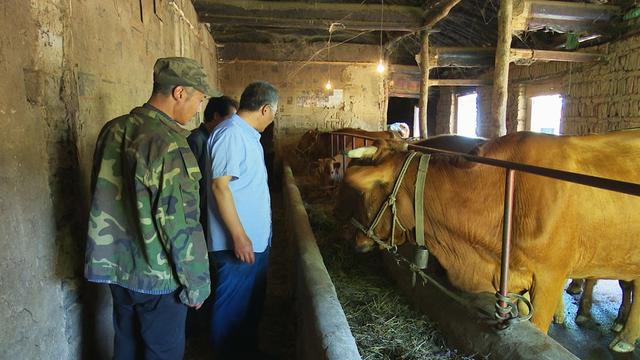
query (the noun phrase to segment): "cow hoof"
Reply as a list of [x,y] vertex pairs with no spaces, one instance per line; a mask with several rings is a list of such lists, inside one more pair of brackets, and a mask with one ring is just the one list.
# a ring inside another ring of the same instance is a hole
[[561,317],[555,317],[554,315],[553,321],[555,324],[563,326],[565,325],[565,321],[564,317],[560,318]]
[[577,315],[575,320],[576,324],[585,324],[589,323],[591,319],[590,317],[585,315],[580,314],[578,315]]
[[634,351],[635,347],[633,344],[630,344],[624,341],[618,337],[616,337],[609,345],[609,347],[612,351],[620,353],[626,353]]
[[617,333],[621,332],[623,328],[623,324],[618,323],[614,323],[611,329],[612,331]]
[[582,286],[573,282],[572,282],[566,290],[567,293],[571,295],[579,295],[582,291]]

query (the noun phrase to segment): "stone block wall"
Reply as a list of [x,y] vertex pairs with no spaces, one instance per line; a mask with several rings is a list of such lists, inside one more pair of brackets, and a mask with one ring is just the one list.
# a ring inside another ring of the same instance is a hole
[[[640,126],[640,36],[635,35],[628,38],[586,50],[600,52],[606,55],[608,61],[601,63],[574,64],[570,63],[539,63],[528,66],[511,65],[510,80],[513,85],[511,93],[519,92],[522,105],[513,102],[516,98],[511,98],[509,118],[518,117],[518,111],[528,104],[528,99],[532,96],[556,93],[562,94],[564,101],[561,123],[561,134],[576,134],[597,133]],[[521,86],[525,89],[518,90],[515,86]]]
[[[578,134],[597,133],[640,126],[640,35],[634,35],[608,44],[580,50],[603,53],[607,61],[595,63],[538,62],[531,64],[512,64],[510,68],[510,86],[508,98],[507,125],[507,132],[527,130],[530,98],[542,95],[559,94],[563,97],[564,103],[561,119],[561,133],[569,135]],[[478,88],[478,135],[484,136],[490,135],[491,87]]]
[[147,100],[152,89],[152,67],[156,57],[189,55],[203,63],[215,84],[217,71],[216,47],[205,26],[198,24],[196,14],[189,0],[97,1],[75,0],[47,0],[37,1],[7,0],[0,5],[0,67],[4,80],[0,86],[0,129],[5,139],[0,146],[0,165],[3,170],[0,185],[0,210],[3,215],[0,225],[0,245],[3,249],[0,265],[0,322],[4,330],[0,333],[0,359],[40,359],[111,358],[112,338],[110,296],[106,287],[89,285],[83,280],[82,271],[89,196],[88,185],[95,140],[103,124]]

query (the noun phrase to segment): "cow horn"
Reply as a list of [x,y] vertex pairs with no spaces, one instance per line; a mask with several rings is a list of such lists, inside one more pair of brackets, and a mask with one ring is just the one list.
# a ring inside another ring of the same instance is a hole
[[366,147],[362,147],[355,149],[351,150],[346,154],[350,158],[370,158],[374,156],[377,151],[377,147],[373,146],[368,146]]

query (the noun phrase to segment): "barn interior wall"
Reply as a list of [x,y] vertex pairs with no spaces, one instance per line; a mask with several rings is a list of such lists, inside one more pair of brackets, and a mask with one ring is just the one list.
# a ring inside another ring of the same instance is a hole
[[0,359],[44,359],[111,358],[112,336],[110,296],[106,287],[88,285],[82,278],[83,257],[87,219],[89,175],[96,137],[103,124],[147,100],[151,90],[153,63],[157,57],[185,55],[201,61],[216,84],[217,64],[216,47],[206,28],[198,24],[196,14],[189,0],[168,1],[156,0],[106,2],[75,0],[49,0],[37,1],[7,0],[0,5],[0,65],[4,80],[0,86],[0,131],[5,138],[0,147],[0,165],[3,171],[0,186],[0,246],[3,250],[0,265],[0,322],[5,330],[0,333]]
[[490,138],[495,132],[494,125],[491,118],[492,95],[493,87],[488,86],[477,87],[477,120],[476,135],[480,137],[485,137]]
[[[332,60],[341,62],[337,64],[318,63],[286,60],[304,58],[297,51],[307,54],[311,51],[300,47],[279,47],[276,52],[271,45],[241,44],[235,50],[233,45],[226,45],[221,54],[223,60],[219,67],[222,91],[226,94],[238,100],[245,86],[254,81],[261,80],[268,81],[278,88],[280,99],[275,123],[274,136],[278,152],[282,153],[295,144],[302,133],[309,129],[318,129],[328,131],[346,127],[360,128],[368,130],[382,130],[386,124],[387,98],[383,76],[378,75],[375,70],[375,64],[362,63],[363,56],[356,57],[352,54],[365,54],[375,47],[358,45],[341,46],[332,51]],[[334,91],[327,91],[323,88],[330,77]],[[368,60],[374,59],[373,54]],[[286,59],[282,59],[283,53]]]
[[[507,132],[527,130],[527,124],[529,113],[529,102],[531,97],[543,95],[560,94],[564,100],[561,121],[561,134],[576,135],[591,133],[597,133],[640,126],[640,50],[640,34],[607,44],[582,50],[605,54],[605,61],[597,63],[541,62],[529,64],[511,64],[507,112]],[[492,87],[478,87],[478,135],[488,137],[492,135],[491,110]]]
[[531,96],[557,93],[561,94],[564,100],[561,122],[561,133],[570,135],[577,134],[597,133],[640,126],[640,36],[636,35],[608,44],[584,50],[596,51],[606,55],[607,61],[600,63],[536,63],[530,66],[512,65],[510,73],[510,94],[509,117],[518,119],[518,123],[523,124],[527,116],[527,105]]
[[439,91],[435,121],[435,128],[436,130],[435,135],[448,134],[454,133],[456,124],[455,121],[455,107],[456,97],[455,88],[451,87],[439,87],[438,91]]

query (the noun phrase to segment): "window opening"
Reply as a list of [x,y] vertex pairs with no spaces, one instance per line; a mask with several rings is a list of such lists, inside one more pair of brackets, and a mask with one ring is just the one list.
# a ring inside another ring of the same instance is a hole
[[560,122],[563,103],[562,97],[558,94],[550,95],[531,97],[531,115],[530,130],[536,132],[559,135],[560,133]]
[[466,95],[458,96],[457,101],[457,134],[470,137],[476,137],[477,119],[477,93],[474,93]]

